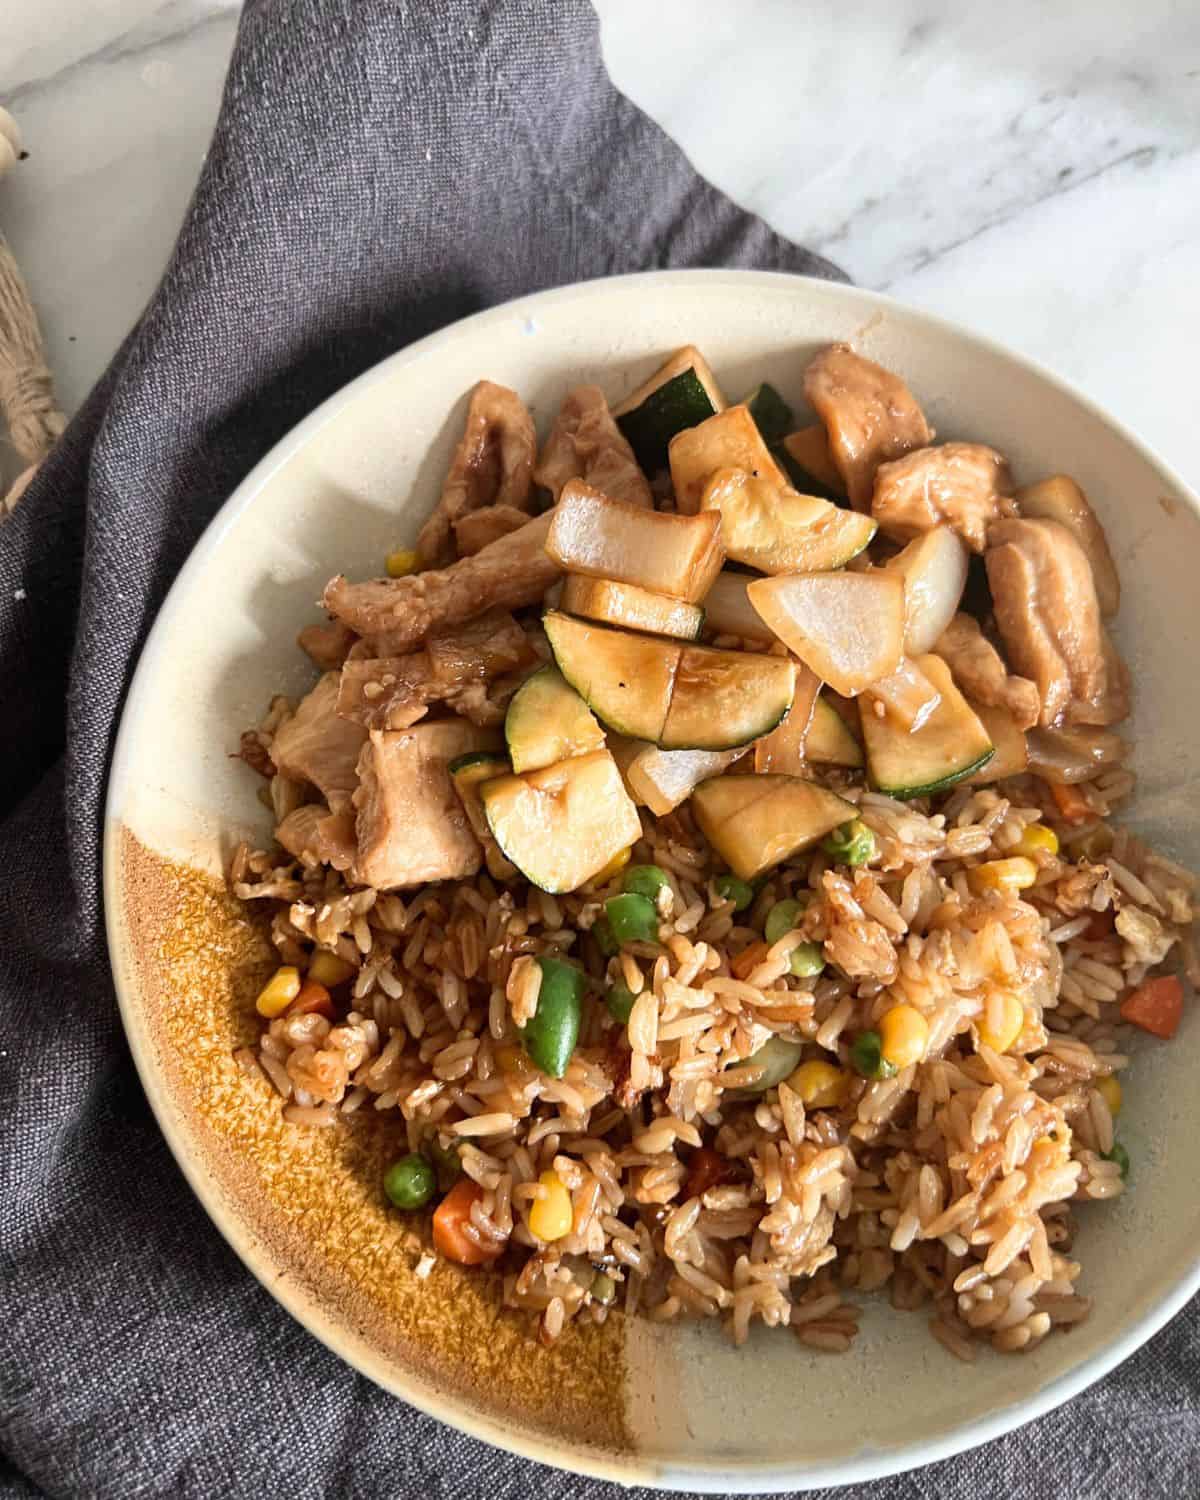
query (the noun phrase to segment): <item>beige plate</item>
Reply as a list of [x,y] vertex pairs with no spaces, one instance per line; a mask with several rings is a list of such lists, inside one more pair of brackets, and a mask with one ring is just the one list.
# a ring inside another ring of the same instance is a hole
[[1192,1145],[1200,1134],[1200,1093],[1195,1084],[1200,1025],[1193,1006],[1174,1045],[1145,1042],[1127,1081],[1122,1133],[1134,1161],[1133,1189],[1114,1207],[1085,1207],[1078,1249],[1095,1312],[1087,1324],[1023,1357],[982,1354],[969,1371],[940,1350],[919,1315],[871,1305],[855,1352],[839,1358],[807,1352],[785,1333],[760,1330],[747,1351],[735,1352],[712,1326],[679,1331],[611,1323],[542,1351],[515,1316],[498,1312],[489,1279],[439,1266],[425,1283],[413,1277],[419,1242],[382,1203],[376,1184],[387,1131],[377,1117],[349,1130],[309,1131],[283,1126],[265,1083],[239,1070],[231,1050],[254,1034],[247,1000],[268,959],[261,938],[220,895],[216,880],[232,840],[270,835],[254,776],[228,755],[275,691],[300,692],[313,677],[293,642],[331,572],[375,576],[385,551],[410,541],[437,494],[471,385],[484,375],[521,391],[544,430],[567,387],[586,378],[618,398],[683,341],[700,345],[733,396],[767,378],[798,403],[804,362],[822,343],[841,338],[906,376],[942,436],[981,438],[1008,454],[1022,483],[1061,470],[1082,482],[1107,526],[1126,589],[1118,632],[1137,690],[1138,825],[1175,857],[1200,866],[1196,757],[1200,715],[1192,685],[1200,666],[1200,506],[1141,444],[1058,380],[991,344],[867,292],[780,275],[722,272],[654,273],[547,292],[470,318],[397,354],[326,402],[258,465],[216,517],[178,578],[147,643],[123,715],[107,805],[105,889],[111,954],[125,1027],[150,1101],[190,1184],[247,1266],[306,1327],[378,1384],[462,1430],[547,1463],[637,1484],[753,1492],[851,1482],[928,1462],[1007,1431],[1077,1393],[1149,1337],[1200,1285],[1200,1219]]

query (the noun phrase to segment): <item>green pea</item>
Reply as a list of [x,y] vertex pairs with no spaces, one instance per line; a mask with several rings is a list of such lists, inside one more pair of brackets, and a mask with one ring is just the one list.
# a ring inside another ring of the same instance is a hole
[[543,955],[536,960],[542,972],[537,1011],[520,1033],[527,1054],[537,1067],[550,1076],[560,1078],[564,1075],[578,1040],[582,1009],[583,975],[575,966]]
[[607,916],[602,915],[594,922],[591,932],[603,957],[608,958],[618,955],[620,949],[620,945],[615,937]]
[[804,1044],[773,1035],[741,1065],[757,1065],[763,1068],[763,1074],[759,1081],[746,1087],[746,1092],[759,1093],[777,1085],[789,1076],[799,1064]]
[[874,834],[861,820],[856,818],[842,825],[827,836],[822,843],[822,849],[839,863],[854,866],[866,864],[876,853],[876,842]]
[[658,936],[658,914],[654,902],[642,894],[628,893],[609,898],[605,904],[605,913],[615,938],[622,945],[636,941],[655,942]]
[[735,913],[747,910],[756,898],[754,888],[747,882],[731,874],[724,874],[716,877],[714,884],[715,893],[723,900],[732,901]]
[[788,932],[795,928],[804,909],[800,901],[795,899],[787,899],[774,904],[767,915],[764,927],[764,935],[768,944],[775,944]]
[[435,1135],[427,1144],[425,1148],[436,1169],[438,1190],[443,1193],[448,1192],[462,1175],[460,1149],[457,1144],[443,1148]]
[[393,1163],[386,1171],[383,1184],[386,1195],[395,1206],[404,1210],[413,1210],[423,1207],[434,1195],[436,1188],[434,1168],[426,1157],[419,1153],[411,1153]]
[[605,1272],[597,1272],[591,1284],[590,1290],[593,1300],[603,1305],[608,1305],[614,1300],[617,1290],[617,1283]]
[[850,1061],[858,1073],[865,1078],[877,1081],[894,1076],[898,1069],[883,1057],[881,1037],[877,1031],[869,1030],[861,1033],[856,1037],[850,1048]]
[[813,977],[820,974],[826,966],[821,945],[810,941],[805,941],[797,945],[789,954],[789,969],[791,974],[798,977]]
[[653,865],[632,865],[626,869],[622,878],[622,889],[624,893],[642,895],[652,902],[657,903],[660,892],[670,887],[669,877],[660,867]]
[[1119,1167],[1121,1177],[1123,1181],[1127,1179],[1130,1171],[1131,1161],[1128,1151],[1120,1142],[1115,1140],[1112,1148],[1109,1152],[1101,1154],[1104,1160],[1116,1163]]
[[619,1022],[623,1024],[627,1023],[636,998],[628,987],[623,982],[617,982],[609,986],[605,999],[606,1006],[611,1015]]

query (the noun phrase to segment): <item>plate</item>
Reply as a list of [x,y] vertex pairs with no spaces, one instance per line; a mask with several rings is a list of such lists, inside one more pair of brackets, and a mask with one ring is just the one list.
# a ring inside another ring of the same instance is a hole
[[994,344],[882,297],[843,286],[764,272],[657,272],[544,292],[471,317],[396,354],[325,402],[254,469],[214,519],[176,581],[149,636],[126,703],[112,767],[105,826],[105,893],[110,950],[124,1025],[149,1099],[182,1169],[221,1233],[275,1297],[317,1337],[377,1384],[461,1430],[536,1460],[629,1484],[754,1493],[861,1481],[935,1460],[999,1435],[1065,1401],[1135,1350],[1200,1287],[1200,1211],[1189,1144],[1200,1134],[1200,1092],[1193,1087],[1200,1018],[1192,1006],[1174,1046],[1146,1042],[1126,1077],[1122,1131],[1137,1167],[1132,1189],[1113,1207],[1084,1207],[1077,1246],[1094,1312],[1085,1324],[1018,1357],[985,1351],[966,1369],[929,1337],[923,1317],[871,1299],[854,1352],[836,1358],[806,1351],[784,1332],[761,1330],[738,1352],[711,1326],[664,1328],[615,1318],[541,1349],[523,1318],[498,1313],[491,1281],[444,1265],[419,1280],[415,1239],[377,1193],[381,1132],[371,1124],[314,1132],[284,1125],[267,1083],[240,1070],[232,1051],[255,1035],[251,999],[270,959],[261,935],[222,893],[220,876],[235,840],[271,836],[255,779],[229,754],[275,692],[302,693],[314,677],[293,642],[332,572],[376,576],[384,553],[411,541],[435,499],[462,422],[466,393],[483,376],[518,389],[544,431],[570,385],[595,380],[615,401],[685,341],[699,344],[730,392],[767,380],[798,401],[805,360],[830,340],[845,340],[908,380],[942,438],[980,438],[1007,454],[1021,483],[1061,470],[1080,480],[1106,525],[1125,589],[1116,635],[1134,674],[1138,828],[1171,857],[1200,867],[1200,807],[1195,773],[1200,711],[1190,686],[1200,666],[1200,503],[1138,440],[1064,383]]

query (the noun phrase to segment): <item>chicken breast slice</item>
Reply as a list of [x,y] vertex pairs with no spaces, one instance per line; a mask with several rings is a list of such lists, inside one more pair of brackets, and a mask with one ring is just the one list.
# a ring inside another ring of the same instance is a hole
[[276,840],[287,851],[303,861],[327,864],[340,871],[347,871],[353,866],[357,851],[354,813],[350,808],[335,814],[323,802],[299,806],[282,819],[276,830]]
[[985,445],[954,442],[914,451],[897,460],[882,464],[876,471],[871,511],[884,533],[904,543],[942,524],[952,527],[973,552],[984,553],[988,528],[1003,516],[1016,514],[1015,504],[1008,498],[1012,485],[1007,463],[999,453]]
[[572,388],[562,403],[553,429],[542,449],[532,475],[536,483],[551,491],[556,503],[566,482],[578,478],[608,496],[647,508],[653,508],[652,492],[629,444],[613,418],[602,390],[593,384]]
[[454,524],[454,533],[459,557],[472,556],[493,542],[525,525],[530,516],[524,511],[510,505],[492,505],[468,513],[460,517]]
[[476,553],[444,569],[399,578],[350,583],[343,575],[332,579],[325,591],[324,604],[328,611],[364,636],[376,637],[383,654],[396,655],[409,651],[433,630],[475,618],[491,608],[512,609],[536,603],[562,569],[546,554],[545,545],[553,514],[552,510]]
[[978,623],[972,616],[960,613],[955,616],[932,649],[948,664],[956,683],[967,697],[986,706],[1004,708],[1009,712],[1019,728],[1027,729],[1037,724],[1040,716],[1041,702],[1037,684],[1023,677],[1010,675],[998,651],[984,636]]
[[310,624],[298,632],[297,643],[321,671],[337,670],[342,666],[358,639],[357,635],[341,621],[333,620]]
[[849,500],[857,510],[870,510],[876,471],[879,465],[930,444],[934,435],[908,386],[896,375],[856,353],[845,343],[830,345],[811,361],[805,373],[805,395],[824,425],[833,461],[842,477]]
[[985,562],[998,626],[1011,666],[1037,684],[1041,707],[1038,722],[1044,726],[1065,723],[1112,724],[1128,716],[1129,704],[1127,675],[1104,631],[1091,570],[1086,556],[1073,534],[1057,522],[1041,519],[1004,519],[990,528]]
[[463,433],[455,452],[437,505],[418,535],[417,550],[424,567],[441,567],[455,561],[454,526],[461,517],[483,507],[501,505],[528,512],[537,432],[528,411],[516,392],[487,380],[479,382],[471,393]]
[[332,811],[339,811],[346,806],[357,784],[357,763],[367,733],[361,726],[338,716],[339,673],[328,672],[298,705],[295,712],[276,732],[270,746],[270,757],[277,771],[291,779],[310,783],[319,789]]
[[449,762],[466,753],[499,747],[499,735],[459,720],[423,723],[401,732],[371,731],[358,760],[359,785],[354,795],[357,839],[356,877],[362,884],[381,889],[404,888],[432,881],[467,878],[479,870],[483,857],[482,846],[472,831],[448,771]]

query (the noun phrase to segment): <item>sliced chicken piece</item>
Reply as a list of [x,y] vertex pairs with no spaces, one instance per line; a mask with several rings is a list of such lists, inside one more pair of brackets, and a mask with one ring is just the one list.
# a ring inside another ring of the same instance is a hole
[[351,808],[335,814],[324,803],[302,805],[291,812],[276,827],[276,840],[287,851],[303,861],[330,865],[337,870],[346,871],[353,865],[356,855],[355,819]]
[[805,395],[824,424],[833,460],[841,476],[851,505],[864,512],[870,509],[877,466],[930,443],[934,435],[909,388],[899,377],[855,353],[847,344],[834,344],[825,349],[809,364],[805,374]]
[[303,628],[297,636],[297,643],[322,672],[336,670],[341,667],[358,639],[357,635],[341,621],[333,620],[312,624]]
[[988,527],[1003,516],[1016,514],[1016,507],[1008,497],[1011,491],[1011,478],[1006,461],[995,450],[980,444],[954,442],[914,451],[899,459],[880,465],[876,473],[871,510],[885,534],[904,543],[942,524],[950,526],[976,554],[984,552]]
[[331,672],[324,675],[275,734],[270,747],[271,758],[277,770],[289,778],[310,783],[320,790],[331,810],[337,812],[345,807],[357,784],[356,766],[365,738],[365,731],[361,726],[338,716],[339,673]]
[[932,648],[948,665],[957,684],[967,697],[986,706],[1006,709],[1021,730],[1037,725],[1042,708],[1037,684],[1023,677],[1010,675],[998,651],[984,636],[978,623],[971,615],[959,613],[953,619]]
[[552,492],[556,503],[565,483],[578,478],[610,497],[652,509],[653,495],[629,444],[612,417],[605,396],[597,385],[583,385],[570,390],[562,404],[553,430],[542,449],[533,472],[534,481]]
[[454,524],[454,533],[459,557],[472,556],[494,541],[520,528],[528,522],[529,516],[526,512],[510,505],[495,505],[484,507],[460,517]]
[[516,392],[488,381],[480,381],[471,394],[464,428],[437,506],[418,535],[417,551],[425,568],[445,566],[455,560],[453,529],[457,521],[467,513],[487,506],[502,505],[528,511],[537,436],[530,415]]
[[400,730],[410,726],[426,716],[429,704],[446,696],[434,676],[427,652],[423,650],[404,656],[349,660],[342,669],[337,704],[338,716],[369,729]]
[[1124,671],[1104,632],[1092,574],[1086,554],[1070,531],[1054,521],[1039,519],[1004,519],[990,528],[985,559],[998,627],[1012,666],[1037,684],[1041,705],[1038,723],[1044,726],[1066,723],[1110,724],[1128,716],[1128,686]]
[[488,680],[532,660],[534,652],[527,635],[508,610],[493,609],[469,621],[432,632],[427,639],[426,646],[434,676],[440,682],[454,686],[474,681]]
[[553,510],[484,548],[481,552],[441,570],[353,584],[340,575],[329,582],[324,595],[325,608],[363,635],[374,637],[383,654],[404,654],[434,630],[475,618],[490,608],[512,609],[537,602],[562,569],[546,554],[545,545],[553,515]]
[[1103,527],[1079,485],[1069,476],[1058,474],[1019,490],[1016,497],[1022,516],[1058,521],[1073,533],[1089,559],[1102,614],[1107,618],[1117,613],[1120,602],[1120,582]]
[[364,885],[385,889],[413,886],[432,881],[470,877],[479,870],[484,853],[470,826],[447,769],[450,762],[465,753],[498,747],[499,736],[458,720],[422,724],[401,732],[372,731],[361,752],[358,768],[359,786],[354,795],[357,836],[356,878]]

